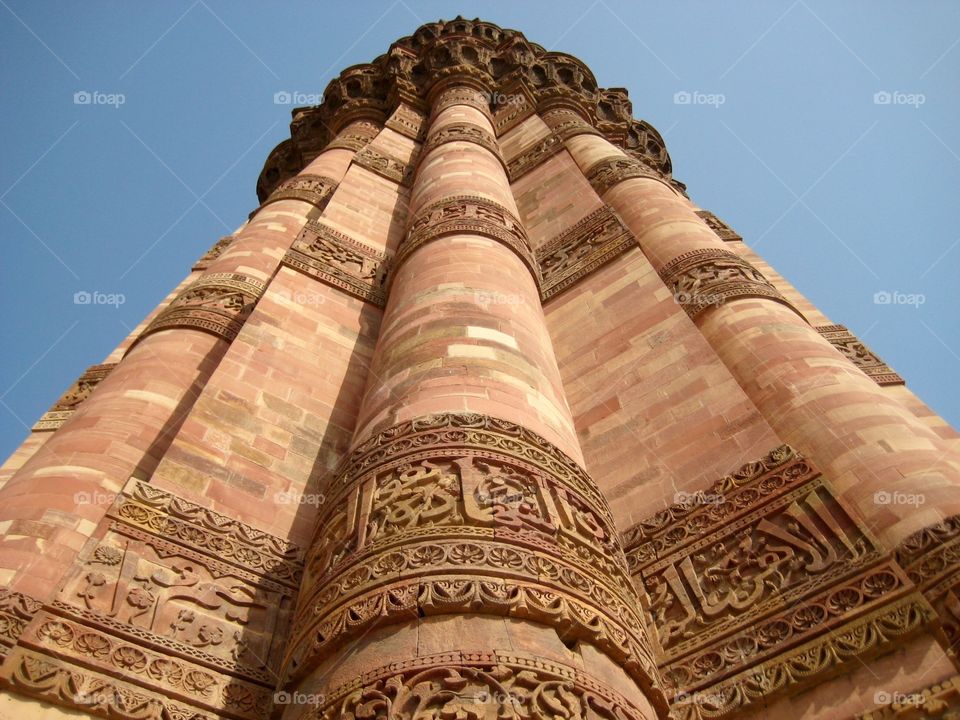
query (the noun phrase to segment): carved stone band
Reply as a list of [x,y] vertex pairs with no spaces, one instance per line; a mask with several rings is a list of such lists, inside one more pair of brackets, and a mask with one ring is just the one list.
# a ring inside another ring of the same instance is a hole
[[520,221],[506,208],[486,198],[477,196],[461,195],[443,199],[421,210],[411,224],[396,256],[397,267],[415,251],[424,245],[443,236],[456,233],[481,235],[502,243],[516,254],[528,268],[539,286],[541,281],[539,265],[534,257],[525,231]]
[[402,622],[415,617],[467,612],[506,615],[556,627],[558,635],[591,643],[613,659],[647,691],[657,695],[660,681],[644,634],[636,592],[630,580],[609,510],[591,479],[558,449],[517,425],[483,416],[451,414],[425,418],[389,429],[356,450],[322,493],[317,536],[307,558],[306,575],[294,620],[294,633],[286,663],[286,679],[298,680],[334,648],[380,622]]
[[281,262],[286,265],[380,307],[384,307],[386,300],[386,284],[390,260],[385,254],[318,222],[309,222],[300,233]]
[[623,180],[635,178],[645,178],[662,182],[674,192],[677,192],[664,177],[654,168],[635,157],[629,156],[616,155],[599,161],[590,167],[585,173],[587,179],[598,195],[602,197],[608,190]]
[[353,163],[403,186],[407,186],[411,184],[414,165],[410,163],[405,163],[389,155],[380,152],[369,146],[356,153]]
[[46,431],[58,429],[73,413],[80,404],[89,397],[95,387],[116,367],[116,362],[90,366],[77,380],[39,420],[32,428],[33,431]]
[[319,209],[323,209],[336,189],[338,182],[326,176],[301,174],[283,181],[277,188],[258,209],[259,210],[271,203],[281,200],[294,199],[310,203]]
[[490,133],[476,124],[467,122],[451,123],[431,132],[428,136],[422,151],[423,157],[441,145],[452,142],[469,142],[480,146],[494,155],[506,171],[507,166],[503,158],[496,138]]
[[611,208],[604,205],[538,249],[536,253],[543,278],[541,298],[544,302],[571,287],[579,280],[632,248],[638,247],[634,237]]
[[380,125],[369,121],[359,121],[350,125],[350,132],[344,132],[339,134],[325,146],[325,150],[338,148],[352,150],[356,152],[362,150],[371,141],[376,137],[380,130]]
[[880,386],[905,384],[904,379],[900,376],[874,353],[861,341],[843,325],[824,325],[815,328],[822,337],[827,340],[842,354]]
[[583,134],[602,136],[602,133],[585,120],[577,111],[563,109],[554,109],[543,112],[543,119],[552,130],[553,134],[565,141],[572,137]]
[[508,175],[511,182],[515,181],[564,149],[563,139],[558,135],[551,133],[518,155],[508,163]]
[[201,258],[200,257],[190,270],[195,271],[202,271],[206,269],[212,261],[218,258],[222,253],[236,238],[233,234],[220,238]]
[[767,298],[786,305],[803,318],[802,314],[754,267],[735,253],[720,248],[701,248],[681,254],[665,265],[659,273],[662,280],[673,293],[675,301],[680,304],[692,319],[709,308],[721,305],[731,299],[750,297]]
[[239,273],[212,273],[200,277],[180,293],[150,324],[138,338],[137,342],[159,330],[181,327],[198,329],[218,336],[228,341],[234,339],[265,289],[265,284],[261,281]]
[[[472,107],[480,111],[486,117],[492,120],[492,115],[488,101],[484,99],[482,92],[469,87],[462,87],[454,86],[442,92],[438,98],[434,101],[431,110],[431,117],[434,118],[447,108],[458,105],[464,105]],[[456,75],[459,68],[452,68],[452,76]]]
[[730,242],[743,240],[743,238],[727,224],[711,212],[706,210],[697,210],[696,213],[717,235],[722,240]]
[[372,670],[326,694],[324,704],[301,716],[300,720],[337,720],[354,717],[385,718],[404,720],[423,717],[448,718],[586,718],[592,720],[653,720],[653,716],[642,711],[624,696],[575,667],[520,653],[483,652],[465,656],[460,653],[443,653],[398,662]]
[[385,124],[386,127],[417,142],[422,142],[426,133],[426,116],[405,104],[400,104]]

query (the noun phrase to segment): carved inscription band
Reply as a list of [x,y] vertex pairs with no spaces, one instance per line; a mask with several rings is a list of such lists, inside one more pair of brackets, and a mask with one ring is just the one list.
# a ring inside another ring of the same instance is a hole
[[734,298],[759,297],[771,299],[789,307],[803,319],[802,314],[754,267],[735,253],[720,248],[702,248],[683,253],[665,265],[659,273],[662,280],[673,293],[675,301],[680,304],[692,319],[709,308],[720,305]]
[[180,293],[150,324],[138,338],[137,342],[158,330],[181,327],[198,329],[218,336],[228,341],[234,339],[265,289],[265,284],[261,281],[239,273],[212,273],[200,277]]
[[74,412],[79,405],[87,399],[97,385],[116,367],[116,363],[109,363],[90,366],[78,379],[37,422],[32,428],[33,431],[48,431],[58,429]]
[[353,163],[403,186],[411,185],[414,165],[405,163],[389,155],[380,152],[369,146],[360,151],[354,156]]
[[319,222],[308,222],[300,233],[283,259],[284,264],[378,306],[384,307],[386,299],[386,285],[390,260],[384,253],[357,241]]
[[824,325],[815,328],[822,337],[827,340],[842,354],[880,386],[905,384],[904,379],[900,376],[874,353],[861,341],[843,325]]
[[409,227],[406,238],[395,257],[397,267],[415,251],[424,245],[443,236],[456,233],[479,234],[501,243],[517,254],[528,268],[539,286],[541,281],[539,266],[533,254],[525,231],[520,221],[507,208],[480,196],[459,195],[449,197],[432,204],[420,212]]
[[258,210],[276,201],[290,199],[300,200],[309,203],[322,210],[326,205],[337,186],[337,182],[331,178],[325,176],[305,174],[301,174],[283,181],[277,188],[262,204]]
[[589,642],[611,657],[652,697],[663,701],[656,669],[641,620],[637,594],[631,582],[610,513],[595,484],[577,464],[545,440],[515,424],[479,415],[442,413],[390,428],[356,449],[322,491],[317,536],[307,559],[306,574],[295,617],[293,637],[285,664],[288,682],[303,677],[336,647],[378,623],[405,621],[422,616],[469,612],[522,618],[555,627],[560,637]]
[[423,146],[423,156],[442,145],[451,142],[468,142],[478,145],[492,153],[506,169],[506,165],[501,154],[498,142],[492,134],[475,124],[464,122],[458,122],[445,125],[431,132]]
[[201,258],[200,257],[190,270],[195,271],[201,271],[206,269],[212,261],[218,258],[222,253],[236,238],[233,234],[220,238]]
[[677,192],[664,177],[654,168],[635,157],[617,155],[597,162],[586,171],[585,176],[598,195],[602,197],[604,193],[623,180],[635,178],[643,178],[652,179],[662,182],[674,192]]

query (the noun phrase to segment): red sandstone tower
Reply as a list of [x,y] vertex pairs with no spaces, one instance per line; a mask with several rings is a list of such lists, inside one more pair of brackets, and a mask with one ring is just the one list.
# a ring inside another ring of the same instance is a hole
[[422,26],[372,63],[347,69],[328,87],[322,106],[295,110],[290,137],[271,152],[256,188],[262,204],[236,234],[219,240],[126,342],[83,376],[40,421],[0,474],[0,682],[0,717],[458,720],[948,717],[960,703],[960,437],[908,390],[901,379],[841,325],[834,325],[748,248],[736,231],[689,200],[656,129],[633,118],[625,90],[604,90],[576,57],[546,51],[515,31],[461,19]]

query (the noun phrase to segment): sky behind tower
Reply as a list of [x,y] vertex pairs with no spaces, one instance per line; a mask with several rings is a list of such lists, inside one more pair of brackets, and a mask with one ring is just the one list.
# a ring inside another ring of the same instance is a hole
[[255,182],[268,152],[287,135],[291,108],[321,96],[329,80],[349,65],[370,61],[422,23],[463,14],[520,30],[533,42],[580,57],[603,87],[627,87],[636,117],[655,125],[667,141],[676,177],[687,184],[692,200],[725,220],[836,323],[846,325],[907,379],[909,387],[955,426],[960,425],[960,337],[956,198],[960,189],[960,5],[948,2],[701,2],[641,3],[618,0],[527,2],[417,2],[410,0],[268,4],[219,0],[57,4],[0,0],[0,78],[3,101],[0,176],[0,280],[5,311],[0,318],[0,456],[13,451],[35,421],[87,366],[100,362],[187,273],[191,264],[218,238],[233,231],[256,205]]

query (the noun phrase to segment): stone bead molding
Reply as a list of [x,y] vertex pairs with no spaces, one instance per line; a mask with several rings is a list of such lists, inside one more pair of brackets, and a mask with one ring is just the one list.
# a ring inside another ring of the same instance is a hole
[[282,260],[283,264],[379,307],[385,307],[387,283],[391,260],[386,254],[351,238],[319,222],[311,221],[303,228]]
[[929,718],[938,718],[942,720],[956,720],[960,715],[956,712],[960,705],[960,674],[944,681],[907,693],[885,693],[893,699],[883,707],[867,711],[856,716],[855,720],[919,720]]
[[624,89],[600,89],[589,69],[581,61],[565,53],[549,52],[514,30],[504,29],[483,21],[459,19],[422,25],[412,36],[401,38],[372,63],[349,67],[328,85],[321,105],[294,110],[290,139],[279,144],[269,156],[257,184],[258,195],[263,202],[281,181],[303,170],[307,163],[335,139],[337,131],[355,117],[390,117],[396,130],[420,139],[396,119],[397,109],[407,107],[417,113],[430,106],[428,99],[436,83],[460,79],[485,90],[483,104],[469,99],[494,118],[500,135],[536,111],[559,101],[575,108],[590,125],[628,153],[645,160],[671,183],[672,165],[662,137],[649,123],[633,119],[631,104]]
[[604,206],[585,217],[567,230],[537,249],[536,254],[543,278],[541,289],[541,300],[545,302],[569,288],[574,286],[578,281],[629,250],[637,247],[636,240],[612,208]]
[[191,271],[202,271],[206,270],[210,263],[219,257],[226,248],[236,240],[236,236],[231,235],[220,238],[193,266]]
[[718,237],[722,240],[730,242],[737,241],[743,241],[742,237],[721,219],[708,210],[697,210],[696,213]]
[[757,462],[748,463],[709,488],[633,527],[623,535],[630,571],[643,594],[647,625],[674,710],[679,718],[732,717],[760,699],[793,692],[887,648],[900,637],[932,629],[937,615],[895,559],[887,555],[839,499],[816,469],[789,446],[781,446]]
[[850,331],[844,325],[821,325],[815,328],[819,334],[831,343],[834,347],[880,386],[895,385],[904,385],[906,381],[884,362]]
[[[19,692],[103,717],[266,719],[271,712],[276,669],[282,659],[295,593],[302,578],[303,552],[286,541],[132,478],[108,511],[104,531],[98,543],[83,554],[55,600],[41,607],[38,602],[28,607],[32,619],[13,636],[0,639],[13,646],[0,672],[0,681]],[[14,614],[0,596],[0,621]]]
[[693,320],[709,308],[719,306],[733,299],[754,297],[768,299],[784,304],[805,320],[802,315],[756,268],[733,252],[720,248],[700,248],[680,254],[661,268],[658,275],[672,292],[675,300]]
[[481,196],[457,195],[437,201],[419,212],[410,225],[407,234],[396,255],[395,265],[398,266],[415,251],[429,242],[450,234],[478,234],[499,242],[515,253],[528,267],[539,287],[541,283],[540,270],[521,222],[506,208]]
[[412,183],[414,164],[405,162],[368,146],[356,153],[352,163],[404,187],[409,187]]
[[127,351],[127,354],[146,337],[160,330],[175,328],[186,328],[200,330],[217,336],[229,342],[233,341],[267,286],[262,281],[240,273],[210,273],[200,277],[188,286],[165,307],[140,335]]
[[419,617],[469,612],[511,616],[553,626],[561,638],[588,642],[607,654],[648,692],[661,697],[656,669],[645,636],[636,590],[631,583],[609,510],[591,479],[559,450],[515,425],[483,416],[443,414],[391,428],[357,449],[323,490],[318,515],[318,533],[307,559],[306,575],[294,620],[294,633],[285,665],[288,684],[300,679],[339,646],[377,624],[407,621]]
[[389,718],[397,720],[415,720],[422,718],[502,719],[507,720],[562,718],[590,720],[654,720],[654,716],[642,710],[621,694],[575,667],[526,654],[505,652],[457,653],[437,654],[398,662],[372,670],[326,694],[318,706],[300,715],[298,720],[339,720],[343,718]]
[[80,404],[87,399],[94,389],[115,367],[117,363],[109,363],[90,366],[41,418],[32,426],[32,431],[52,431],[58,429],[75,411]]
[[335,180],[325,176],[305,174],[300,174],[283,181],[277,187],[262,203],[257,212],[273,202],[284,200],[299,200],[309,203],[320,210],[325,208],[338,184]]
[[947,653],[958,667],[960,667],[960,515],[955,515],[909,536],[896,548],[895,556],[913,583],[919,588],[938,614],[944,637],[941,641]]

